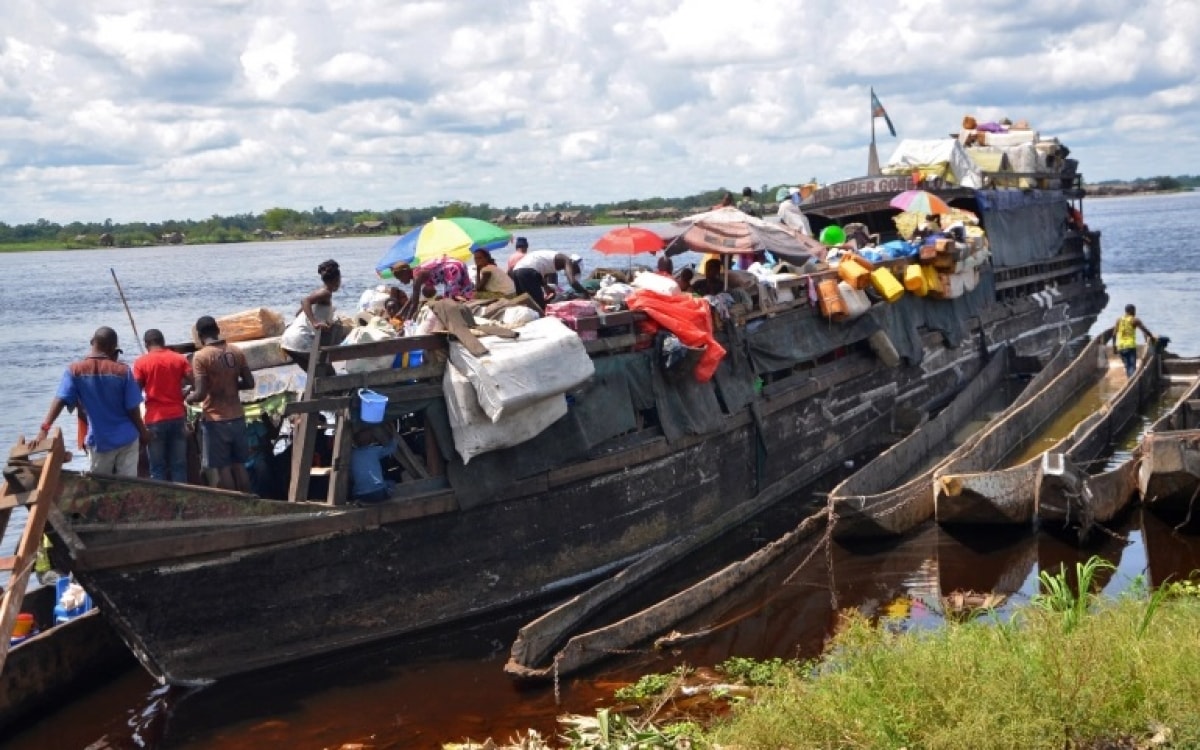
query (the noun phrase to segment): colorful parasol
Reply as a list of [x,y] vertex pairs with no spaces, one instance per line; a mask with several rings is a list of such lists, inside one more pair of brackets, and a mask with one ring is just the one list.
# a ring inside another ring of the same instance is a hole
[[739,254],[765,250],[794,263],[803,263],[811,257],[822,257],[825,249],[816,239],[796,233],[787,227],[751,216],[731,207],[725,207],[686,217],[675,222],[673,226],[682,230],[677,242],[673,242],[667,252],[668,256],[688,249],[701,253]]
[[665,239],[653,231],[638,227],[625,227],[612,230],[600,237],[593,245],[594,249],[606,255],[633,255],[643,253],[655,253],[663,249],[666,243]]
[[446,219],[435,219],[406,233],[397,240],[376,264],[376,273],[383,278],[392,278],[390,267],[400,262],[416,265],[426,261],[447,256],[469,263],[473,251],[481,249],[493,250],[503,247],[510,241],[511,234],[500,227],[485,221],[468,217],[453,217]]
[[898,194],[889,201],[889,205],[906,212],[910,212],[922,215],[951,213],[950,207],[944,200],[933,194],[923,190],[909,190]]

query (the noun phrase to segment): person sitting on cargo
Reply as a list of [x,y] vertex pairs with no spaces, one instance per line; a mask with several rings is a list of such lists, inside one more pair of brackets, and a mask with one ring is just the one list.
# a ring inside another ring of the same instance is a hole
[[395,483],[385,478],[381,461],[395,451],[398,445],[397,436],[379,425],[358,430],[353,436],[354,442],[350,460],[351,476],[351,496],[355,502],[366,504],[380,502],[387,499]]
[[705,296],[717,294],[725,289],[722,260],[715,258],[711,258],[704,263],[704,275],[700,279],[692,281],[690,291],[695,294]]
[[692,283],[694,276],[694,270],[690,267],[685,267],[677,273],[676,280],[680,287],[681,292],[685,294],[695,293],[692,287]]
[[1147,340],[1148,345],[1154,345],[1155,337],[1144,325],[1136,315],[1135,305],[1128,303],[1125,307],[1125,313],[1108,333],[1113,339],[1113,350],[1123,361],[1127,376],[1132,376],[1137,368],[1136,332],[1140,328]]
[[[280,347],[302,370],[307,371],[314,342],[318,336],[322,336],[322,343],[327,343],[327,337],[334,326],[335,310],[331,296],[341,288],[340,267],[336,260],[326,260],[317,267],[323,285],[302,299],[300,309],[280,339]],[[335,374],[332,365],[322,364],[318,374],[323,376]]]
[[913,241],[921,241],[941,233],[942,229],[940,221],[940,217],[936,214],[928,214],[925,218],[924,223],[913,232]]
[[515,283],[509,275],[499,269],[491,253],[485,249],[478,249],[473,254],[476,268],[475,299],[497,299],[515,296]]
[[743,188],[742,194],[743,198],[738,204],[737,208],[744,213],[757,218],[762,218],[762,214],[757,205],[753,199],[754,191],[748,186]]
[[791,187],[788,191],[788,196],[779,204],[778,217],[782,223],[806,236],[812,236],[812,230],[807,218],[800,209],[801,191],[800,187]]
[[673,262],[670,257],[663,255],[656,260],[656,273],[665,276],[669,278],[673,278]]
[[553,299],[555,291],[547,282],[547,277],[556,278],[560,270],[566,273],[568,285],[583,297],[587,299],[590,295],[580,281],[581,264],[564,253],[546,250],[528,252],[516,265],[513,272],[513,278],[517,294],[526,293],[537,306],[539,311],[543,310],[548,300]]
[[391,267],[392,275],[404,284],[412,283],[414,292],[404,313],[404,317],[408,318],[414,316],[419,306],[418,291],[429,285],[442,285],[446,297],[460,301],[470,299],[474,296],[475,286],[465,263],[449,256],[442,257],[424,262],[414,268],[404,261]]

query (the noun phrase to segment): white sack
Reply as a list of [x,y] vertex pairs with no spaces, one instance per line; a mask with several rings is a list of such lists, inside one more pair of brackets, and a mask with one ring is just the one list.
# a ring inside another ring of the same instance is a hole
[[534,310],[528,307],[521,305],[516,305],[504,309],[500,323],[503,326],[514,329],[520,328],[529,323],[540,318],[540,315]]
[[953,138],[924,140],[906,139],[901,142],[882,170],[883,174],[896,175],[909,174],[915,168],[948,164],[957,184],[971,188],[981,188],[983,184],[982,174],[966,152],[961,143]]
[[[390,369],[395,358],[395,354],[378,357],[351,359],[344,362],[346,373],[358,373]],[[354,327],[347,335],[340,345],[344,346],[348,345],[368,343],[394,338],[388,333],[373,325]]]
[[443,387],[455,448],[465,465],[476,455],[520,444],[536,436],[566,414],[568,409],[565,396],[558,394],[533,402],[522,408],[508,411],[500,421],[494,422],[480,407],[476,392],[469,379],[450,363],[445,369]]
[[285,354],[280,345],[280,337],[274,337],[241,342],[237,342],[235,346],[242,351],[246,358],[248,367],[253,371],[285,365],[292,362],[289,356]]
[[547,317],[530,322],[520,329],[517,340],[486,336],[479,339],[490,352],[476,358],[457,342],[451,342],[449,360],[474,383],[481,408],[496,423],[506,414],[552,395],[562,394],[582,384],[594,374],[594,367],[579,336],[558,319]]
[[656,273],[651,273],[639,271],[630,285],[635,289],[641,289],[650,290],[665,295],[677,295],[681,293],[680,285],[672,278]]

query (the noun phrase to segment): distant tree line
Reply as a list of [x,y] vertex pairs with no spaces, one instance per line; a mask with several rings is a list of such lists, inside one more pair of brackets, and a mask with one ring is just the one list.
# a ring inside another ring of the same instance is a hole
[[[65,247],[86,247],[101,244],[101,237],[107,235],[115,246],[126,247],[162,244],[164,237],[178,233],[189,243],[227,243],[268,239],[273,236],[300,237],[318,237],[348,234],[367,222],[386,222],[386,233],[399,233],[436,217],[466,216],[488,220],[498,215],[533,210],[583,210],[600,217],[614,210],[658,209],[673,206],[685,211],[705,209],[720,202],[730,192],[736,202],[741,199],[741,187],[719,187],[685,196],[631,199],[590,205],[550,201],[505,207],[461,201],[444,202],[431,206],[382,210],[355,210],[340,208],[330,211],[321,206],[305,211],[275,206],[258,214],[214,215],[206,219],[174,219],[151,223],[143,222],[116,223],[109,219],[102,222],[73,222],[63,225],[42,218],[33,223],[12,225],[0,221],[0,244],[55,244]],[[1185,190],[1200,187],[1200,174],[1174,177],[1165,176],[1093,183],[1092,187],[1126,185],[1138,190]],[[779,187],[764,184],[755,189],[754,199],[761,204],[772,204]]]

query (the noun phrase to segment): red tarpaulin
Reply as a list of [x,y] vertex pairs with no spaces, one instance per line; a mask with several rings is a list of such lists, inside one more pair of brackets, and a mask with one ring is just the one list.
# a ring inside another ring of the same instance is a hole
[[625,298],[629,309],[643,311],[658,325],[674,334],[684,345],[695,348],[706,347],[693,373],[698,382],[707,382],[712,378],[719,363],[725,354],[725,350],[713,337],[711,308],[703,298],[686,295],[666,295],[648,290],[638,290]]

